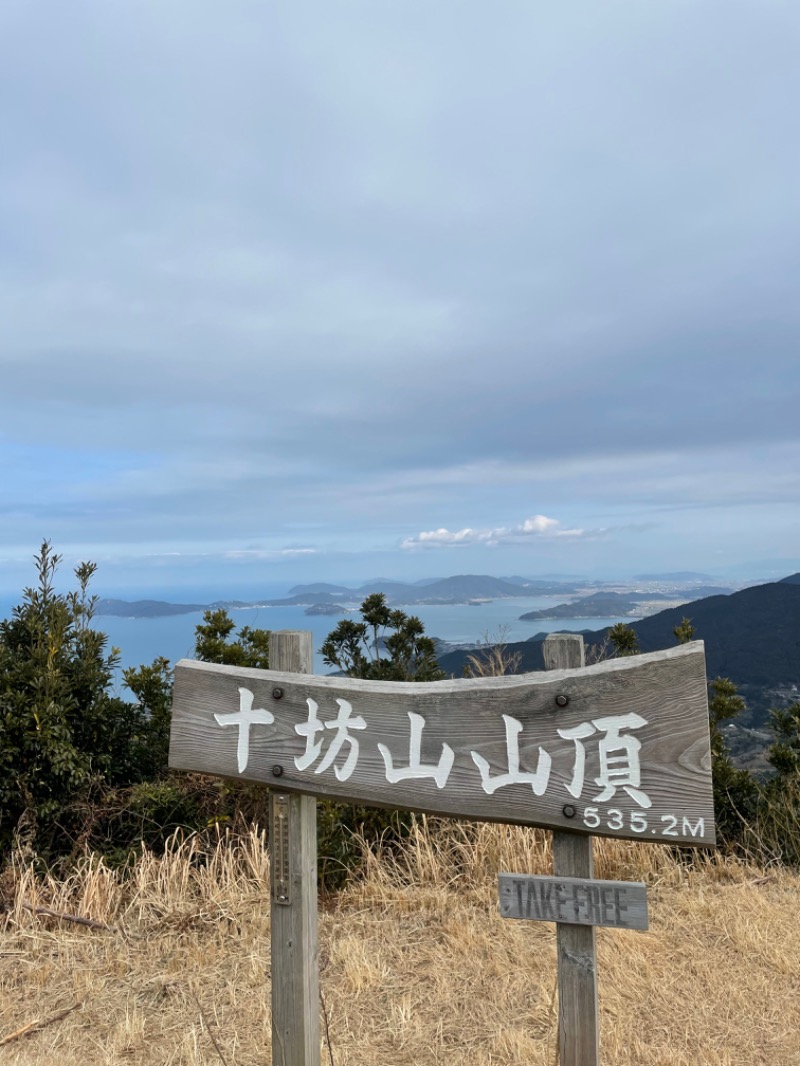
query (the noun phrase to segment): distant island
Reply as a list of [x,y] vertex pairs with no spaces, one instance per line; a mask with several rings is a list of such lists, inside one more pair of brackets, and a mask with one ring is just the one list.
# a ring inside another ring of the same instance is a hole
[[[601,617],[613,615],[637,614],[636,608],[642,601],[667,600],[680,602],[718,593],[727,593],[732,590],[699,583],[694,587],[678,587],[673,581],[653,575],[648,582],[613,583],[589,580],[558,580],[517,577],[499,578],[486,575],[458,575],[450,577],[409,583],[377,578],[356,587],[326,583],[318,583],[294,586],[285,597],[267,597],[250,601],[221,600],[210,603],[173,603],[151,599],[134,601],[106,598],[97,601],[95,614],[131,618],[151,618],[201,612],[212,609],[234,610],[273,607],[305,607],[309,614],[334,616],[356,608],[367,595],[379,592],[385,595],[390,605],[401,607],[448,605],[464,605],[477,606],[501,599],[583,596],[577,600],[523,616],[527,619]],[[612,612],[601,608],[601,597],[628,598],[633,607],[625,609],[620,602]],[[568,611],[583,611],[578,605],[584,601],[591,613],[561,613]],[[710,583],[711,578],[697,574],[697,579]]]
[[172,603],[155,600],[147,600],[129,601],[103,598],[98,600],[95,606],[95,614],[99,616],[108,616],[126,618],[147,618],[164,617],[208,610],[208,605]]
[[636,594],[607,591],[598,592],[547,608],[522,614],[519,620],[526,621],[580,619],[588,620],[606,617],[623,617],[640,618],[664,609],[665,601],[674,606],[714,595],[728,595],[732,590],[724,588],[704,585],[694,589],[677,589],[671,593],[650,591]]
[[567,603],[563,603],[540,610],[525,613],[520,616],[521,621],[570,619],[590,619],[606,617],[639,617],[642,613],[638,602],[621,593],[611,592],[598,592]]

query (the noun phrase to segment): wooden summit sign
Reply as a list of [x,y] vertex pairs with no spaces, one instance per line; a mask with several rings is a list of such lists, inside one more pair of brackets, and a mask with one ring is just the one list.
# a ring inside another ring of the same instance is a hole
[[595,835],[695,846],[715,843],[705,662],[702,641],[668,650],[623,658],[587,667],[536,674],[410,684],[248,669],[183,660],[176,665],[169,766],[259,782],[284,792],[482,820],[531,825]]

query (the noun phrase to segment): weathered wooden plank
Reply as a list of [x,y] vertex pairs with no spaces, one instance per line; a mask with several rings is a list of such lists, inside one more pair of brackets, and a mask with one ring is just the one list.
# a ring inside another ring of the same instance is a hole
[[[272,888],[271,896],[272,1062],[277,1066],[320,1066],[320,1044],[318,957],[316,800],[306,795],[270,792],[270,857]],[[311,673],[313,658],[312,634],[308,632],[280,631],[270,635],[270,661],[279,671],[290,671],[294,674]]]
[[[599,1066],[599,1015],[596,940],[595,928],[560,921],[557,925],[557,962],[559,1005],[559,1061],[562,1066]],[[558,877],[594,878],[592,837],[557,830],[553,835],[553,872]],[[583,637],[578,634],[550,634],[545,640],[544,657],[547,670],[581,669],[586,665]]]
[[647,930],[648,922],[646,887],[644,883],[615,881],[568,877],[554,877],[500,873],[498,880],[501,917],[516,919],[561,922],[582,926],[603,926],[626,929]]
[[170,759],[171,767],[259,781],[287,790],[367,804],[611,836],[695,845],[714,843],[714,833],[705,662],[701,641],[665,651],[619,659],[580,669],[495,678],[465,679],[411,685],[244,669],[182,660],[176,667]]
[[542,647],[545,671],[579,669],[585,666],[585,655],[583,635],[574,633],[551,633],[544,639]]

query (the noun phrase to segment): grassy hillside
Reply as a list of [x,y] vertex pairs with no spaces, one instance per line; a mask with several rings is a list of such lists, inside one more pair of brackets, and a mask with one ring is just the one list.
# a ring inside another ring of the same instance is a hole
[[[256,830],[239,842],[224,838],[204,848],[196,838],[158,860],[145,853],[125,880],[94,860],[64,882],[39,878],[19,860],[4,875],[5,912],[0,950],[0,1058],[11,1066],[87,1065],[189,1066],[219,1062],[248,1066],[270,1062],[268,860],[262,836]],[[497,871],[549,872],[549,839],[538,831],[486,825],[467,830],[456,825],[421,822],[401,860],[368,862],[364,877],[321,906],[321,983],[330,1037],[321,1061],[338,1066],[512,1066],[554,1066],[557,1042],[554,925],[501,919],[496,911]],[[800,1062],[800,927],[796,921],[800,879],[782,870],[766,871],[717,858],[697,867],[687,866],[663,846],[605,841],[596,843],[597,875],[649,883],[650,931],[598,930],[603,1063],[607,1066],[789,1066]],[[47,915],[42,909],[85,917],[102,925],[92,928]]]

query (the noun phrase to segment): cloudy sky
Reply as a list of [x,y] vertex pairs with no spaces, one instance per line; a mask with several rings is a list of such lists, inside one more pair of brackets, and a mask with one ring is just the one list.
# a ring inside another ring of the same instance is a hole
[[98,590],[206,585],[233,590],[312,580],[463,573],[612,575],[688,568],[744,577],[780,576],[800,568],[800,140],[798,133],[800,7],[795,0],[501,0],[298,0],[3,0],[0,23],[0,592],[31,577],[30,557],[45,536],[69,559],[92,558],[99,562]]

